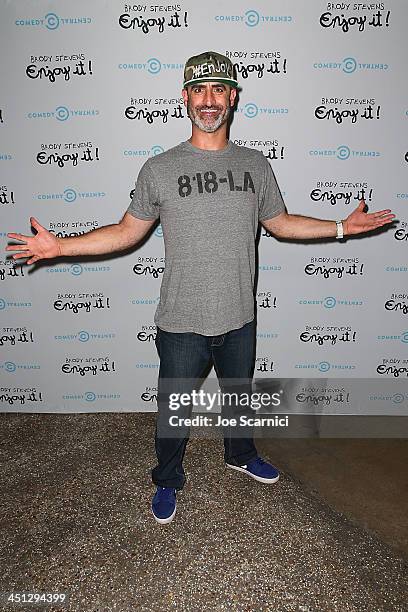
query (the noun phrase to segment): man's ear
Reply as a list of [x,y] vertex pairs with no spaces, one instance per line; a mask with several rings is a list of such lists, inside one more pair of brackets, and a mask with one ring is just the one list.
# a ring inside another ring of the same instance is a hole
[[230,102],[230,106],[233,107],[235,103],[235,99],[237,94],[237,92],[236,88],[231,88],[230,95],[230,99],[229,97]]
[[185,107],[188,103],[188,93],[186,88],[183,88],[182,91],[181,91]]

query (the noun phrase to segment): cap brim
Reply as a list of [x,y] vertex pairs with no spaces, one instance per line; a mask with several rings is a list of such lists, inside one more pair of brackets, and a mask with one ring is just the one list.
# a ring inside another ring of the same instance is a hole
[[183,86],[184,88],[189,85],[200,84],[198,83],[209,82],[222,83],[230,86],[234,88],[238,88],[238,83],[237,81],[233,79],[223,78],[218,78],[213,76],[211,77],[205,77],[201,78],[191,79],[188,81],[184,82]]

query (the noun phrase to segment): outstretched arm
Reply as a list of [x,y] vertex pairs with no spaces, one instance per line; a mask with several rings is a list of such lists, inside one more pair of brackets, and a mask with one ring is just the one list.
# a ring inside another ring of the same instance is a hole
[[33,236],[27,236],[22,234],[12,233],[7,234],[9,238],[21,241],[21,244],[14,244],[6,247],[6,251],[18,251],[12,256],[14,260],[29,258],[26,264],[32,264],[42,259],[49,259],[59,257],[106,254],[127,249],[135,245],[144,237],[155,222],[155,220],[145,220],[139,219],[126,212],[119,224],[108,225],[89,232],[80,236],[63,238],[58,238],[41,225],[34,217],[30,218],[31,225],[37,233]]
[[[336,237],[337,231],[335,221],[324,220],[283,212],[275,217],[261,222],[264,227],[270,232],[278,237],[284,238],[301,239],[312,239]],[[388,209],[368,214],[364,212],[365,205],[365,201],[361,200],[357,208],[343,221],[344,235],[348,235],[364,233],[385,225],[392,222],[396,216]]]

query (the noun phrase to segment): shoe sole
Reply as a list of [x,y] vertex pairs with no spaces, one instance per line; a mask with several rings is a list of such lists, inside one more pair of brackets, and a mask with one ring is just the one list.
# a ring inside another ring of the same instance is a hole
[[157,523],[162,524],[169,524],[173,519],[176,513],[176,508],[175,508],[172,514],[168,517],[164,519],[158,518],[154,513],[152,508],[152,513]]
[[226,467],[242,472],[248,475],[254,479],[258,481],[263,483],[270,484],[277,482],[279,479],[279,475],[273,478],[266,478],[255,475],[246,469],[241,467],[226,463]]

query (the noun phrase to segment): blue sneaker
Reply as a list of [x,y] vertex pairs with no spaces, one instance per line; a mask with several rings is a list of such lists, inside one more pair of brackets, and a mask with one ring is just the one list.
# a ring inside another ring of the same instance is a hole
[[272,465],[266,462],[259,457],[258,457],[245,464],[247,465],[237,466],[226,463],[226,467],[227,467],[243,472],[247,474],[256,480],[263,483],[276,483],[279,479],[279,471]]
[[152,509],[153,515],[156,521],[161,524],[167,524],[171,522],[176,513],[176,488],[158,486],[152,501]]

